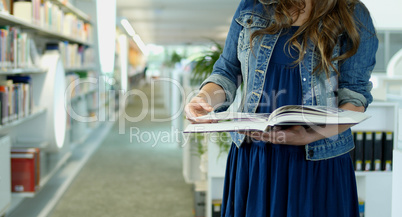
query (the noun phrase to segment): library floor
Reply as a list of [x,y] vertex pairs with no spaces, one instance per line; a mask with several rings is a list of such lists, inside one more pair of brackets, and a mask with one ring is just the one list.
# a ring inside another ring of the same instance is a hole
[[[152,123],[149,114],[143,121],[132,123],[125,120],[125,134],[119,134],[118,121],[114,126],[99,148],[88,161],[57,205],[50,216],[55,217],[73,216],[78,217],[90,216],[149,217],[167,216],[172,217],[187,217],[192,216],[193,202],[192,186],[184,182],[182,171],[182,151],[177,144],[160,142],[155,145],[153,141],[139,143],[135,139],[130,142],[130,127],[137,127],[143,132],[155,132],[170,131],[170,122],[158,123]],[[128,106],[126,110],[127,114],[134,117],[141,113],[142,105],[135,99]],[[157,115],[164,116],[164,109],[161,103],[156,104]],[[156,101],[159,103],[162,99],[160,91],[156,95]],[[149,96],[149,86],[145,85],[142,89]]]

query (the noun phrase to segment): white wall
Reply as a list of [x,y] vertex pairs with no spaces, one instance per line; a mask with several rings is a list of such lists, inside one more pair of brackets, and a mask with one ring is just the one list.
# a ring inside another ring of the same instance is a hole
[[402,30],[402,0],[360,0],[365,4],[369,10],[372,16],[374,23],[375,27],[382,30],[386,29],[397,30]]

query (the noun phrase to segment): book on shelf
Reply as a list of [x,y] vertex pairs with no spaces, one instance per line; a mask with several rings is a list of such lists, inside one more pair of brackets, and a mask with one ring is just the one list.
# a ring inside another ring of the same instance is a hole
[[1,124],[6,124],[9,120],[9,114],[8,97],[9,91],[7,87],[8,86],[0,86],[0,92],[1,114]]
[[365,201],[363,201],[363,200],[359,198],[358,201],[359,217],[364,217],[365,215]]
[[355,149],[350,152],[351,157],[353,160],[354,166],[356,171],[392,171],[392,162],[393,140],[393,132],[373,131],[357,131],[353,132],[354,136]]
[[[32,56],[35,55],[35,50],[31,51],[31,49],[36,49],[36,45],[29,34],[21,31],[19,27],[0,26],[0,71],[6,72],[9,70],[21,68],[37,68],[36,66],[39,62],[37,56]],[[36,58],[34,62],[32,58]]]
[[358,112],[336,108],[320,106],[309,106],[289,105],[287,106],[283,106],[275,110],[271,113],[246,113],[232,112],[210,113],[206,115],[195,118],[195,120],[204,121],[212,121],[212,123],[194,124],[189,124],[184,131],[186,133],[214,132],[249,131],[268,131],[273,126],[305,125],[309,126],[316,125],[347,124],[357,124],[370,117],[366,113]]
[[374,169],[376,171],[380,171],[382,170],[383,156],[383,132],[377,131],[379,132],[375,132],[374,137],[374,141],[373,145],[374,151],[373,149]]
[[387,171],[391,171],[392,170],[393,152],[393,132],[387,132],[385,133],[384,152],[384,159],[383,170]]
[[212,217],[219,217],[221,216],[221,212],[222,200],[220,199],[216,199],[212,200]]
[[202,217],[206,216],[206,186],[205,182],[201,182],[203,181],[199,182],[196,182],[194,185],[194,210],[193,208],[194,217]]
[[12,14],[16,17],[24,21],[29,23],[33,23],[34,16],[33,11],[34,13],[33,5],[36,0],[29,0],[31,1],[23,0],[13,0],[12,2],[13,6],[13,10]]
[[31,77],[29,76],[7,76],[7,80],[0,80],[0,97],[1,107],[0,105],[1,113],[1,124],[6,124],[17,119],[21,118],[26,117],[32,113],[33,109],[33,99]]
[[11,187],[12,192],[19,192],[17,193],[26,192],[33,193],[37,191],[39,187],[40,183],[40,148],[11,148]]
[[7,4],[6,0],[0,0],[0,13],[4,13],[8,14],[10,12],[9,9],[8,5]]
[[355,161],[354,166],[355,164],[355,169],[356,171],[360,171],[363,170],[363,163],[364,151],[364,147],[363,132],[359,132],[361,131],[357,132],[356,131],[355,139],[356,137],[355,145],[355,149],[354,153],[355,155],[354,157]]
[[373,167],[373,133],[371,132],[367,132],[365,133],[364,144],[364,170],[367,171],[371,171]]
[[33,24],[39,27],[43,27],[45,28],[73,38],[84,41],[90,41],[92,37],[92,28],[91,24],[87,22],[82,20],[74,14],[66,11],[58,5],[53,3],[52,1],[34,0],[0,0],[0,12],[3,12],[11,14],[14,17],[26,22],[26,23]]

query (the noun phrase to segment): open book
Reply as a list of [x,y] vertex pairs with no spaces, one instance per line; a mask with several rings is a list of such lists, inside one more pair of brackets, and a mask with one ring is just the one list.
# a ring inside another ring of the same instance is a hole
[[271,113],[246,113],[232,112],[210,113],[204,116],[198,117],[194,120],[209,120],[214,123],[189,124],[184,131],[184,133],[217,132],[246,131],[267,131],[270,127],[280,125],[317,125],[340,124],[349,124],[353,125],[361,122],[370,117],[364,113],[330,107],[317,106],[287,105],[289,106],[283,106],[275,110]]

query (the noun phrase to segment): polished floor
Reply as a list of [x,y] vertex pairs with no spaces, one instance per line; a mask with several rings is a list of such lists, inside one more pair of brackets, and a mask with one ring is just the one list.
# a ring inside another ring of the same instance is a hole
[[[192,216],[193,200],[192,185],[185,183],[182,174],[182,149],[170,138],[149,139],[151,135],[163,135],[171,130],[171,122],[153,123],[149,114],[144,119],[138,122],[127,121],[121,122],[125,124],[124,133],[119,133],[119,122],[116,123],[99,148],[88,161],[57,205],[50,216],[57,217],[119,216],[152,217],[187,217]],[[143,108],[139,98],[132,98],[126,110],[127,114],[131,117],[139,116]],[[162,96],[159,91],[156,95],[155,114],[160,117],[166,116],[166,110],[162,105]],[[142,90],[150,97],[149,85],[145,85]]]

